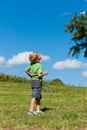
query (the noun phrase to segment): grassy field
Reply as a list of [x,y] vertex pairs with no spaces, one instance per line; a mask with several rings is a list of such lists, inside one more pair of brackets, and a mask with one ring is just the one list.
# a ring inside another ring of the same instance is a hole
[[0,81],[0,130],[87,130],[87,88],[75,87],[67,86],[63,85],[53,84],[46,83],[44,88],[49,85],[52,89],[53,90],[52,92],[46,91],[43,88],[43,96],[41,106],[44,111],[44,114],[38,115],[27,115],[27,111],[30,103],[31,95],[31,91],[30,84],[28,83],[20,83],[8,82],[4,82]]

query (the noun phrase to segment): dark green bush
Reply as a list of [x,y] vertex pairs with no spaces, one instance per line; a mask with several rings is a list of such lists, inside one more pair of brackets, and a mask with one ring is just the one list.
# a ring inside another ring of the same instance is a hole
[[31,81],[26,78],[21,77],[17,76],[19,77],[15,76],[9,75],[2,73],[0,73],[0,81],[8,82],[6,81],[15,82],[22,82],[22,83],[26,82],[30,82]]

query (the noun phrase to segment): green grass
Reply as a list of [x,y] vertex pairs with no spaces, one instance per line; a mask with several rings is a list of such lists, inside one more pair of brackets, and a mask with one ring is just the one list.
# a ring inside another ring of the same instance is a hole
[[45,87],[48,86],[53,90],[52,92],[46,91],[43,88],[43,96],[41,106],[45,110],[44,114],[40,115],[36,115],[30,116],[32,115],[27,115],[27,111],[30,103],[31,96],[31,92],[30,83],[23,83],[5,82],[1,82],[0,80],[0,130],[16,130],[14,129],[23,130],[87,130],[87,88],[79,87],[73,87],[55,84],[45,83]]

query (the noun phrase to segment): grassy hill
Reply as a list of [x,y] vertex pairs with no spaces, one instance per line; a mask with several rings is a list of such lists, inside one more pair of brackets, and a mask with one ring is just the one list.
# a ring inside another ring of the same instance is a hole
[[0,130],[87,130],[87,88],[79,87],[67,86],[62,83],[58,82],[54,80],[50,82],[46,82],[46,80],[43,84],[43,91],[42,95],[43,95],[41,106],[41,107],[44,112],[44,114],[40,115],[27,115],[27,112],[29,105],[31,97],[31,94],[30,81],[28,82],[14,82],[9,80],[7,81],[0,81]]

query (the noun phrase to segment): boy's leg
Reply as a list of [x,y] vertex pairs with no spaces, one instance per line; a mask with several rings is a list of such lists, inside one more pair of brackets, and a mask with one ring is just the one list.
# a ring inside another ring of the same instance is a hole
[[40,111],[40,99],[36,99],[36,111]]
[[39,99],[37,100],[36,101],[36,114],[43,114],[43,113],[40,108],[40,106],[41,100]]
[[33,111],[34,110],[34,106],[36,99],[34,98],[32,98],[31,101],[29,110]]

